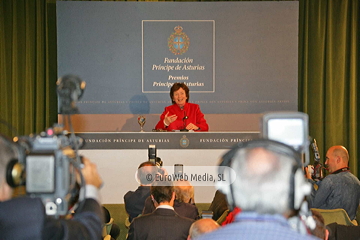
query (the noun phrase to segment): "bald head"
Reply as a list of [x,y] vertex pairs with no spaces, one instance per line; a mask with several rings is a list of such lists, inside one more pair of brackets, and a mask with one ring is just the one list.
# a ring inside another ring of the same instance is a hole
[[349,157],[348,151],[347,150],[344,146],[338,145],[337,145],[329,148],[326,154],[326,159],[325,163],[327,166],[328,171],[331,173],[336,171],[342,168],[347,167],[348,167]]
[[273,171],[275,169],[273,168],[278,168],[278,162],[275,155],[271,152],[263,148],[258,147],[260,148],[255,148],[249,151],[248,156],[248,169],[249,174],[259,176],[261,176]]
[[333,154],[342,158],[344,162],[345,161],[348,162],[349,160],[349,155],[347,150],[344,146],[338,145],[334,146],[333,146],[329,148],[329,151],[332,151],[332,155]]
[[197,238],[201,235],[215,230],[219,228],[220,227],[218,223],[212,219],[201,219],[196,221],[191,225],[191,226],[189,230],[189,238],[187,239],[192,239],[192,240]]

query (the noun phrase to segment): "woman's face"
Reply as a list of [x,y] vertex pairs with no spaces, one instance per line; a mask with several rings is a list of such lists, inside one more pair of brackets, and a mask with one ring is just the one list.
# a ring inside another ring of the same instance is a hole
[[187,98],[186,94],[184,89],[181,88],[179,89],[178,90],[174,92],[173,96],[173,100],[179,107],[183,107],[185,105]]

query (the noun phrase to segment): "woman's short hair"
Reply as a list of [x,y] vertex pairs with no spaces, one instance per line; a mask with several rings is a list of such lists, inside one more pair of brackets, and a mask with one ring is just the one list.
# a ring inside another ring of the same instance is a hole
[[170,93],[171,100],[174,105],[175,101],[173,100],[174,92],[180,89],[181,88],[185,91],[187,99],[186,102],[190,101],[189,100],[189,89],[186,85],[185,83],[180,83],[176,82],[178,83],[174,83],[171,88]]
[[194,200],[194,187],[188,181],[184,181],[180,180],[181,181],[174,181],[174,185],[175,189],[176,198],[179,202],[192,203],[190,202]]

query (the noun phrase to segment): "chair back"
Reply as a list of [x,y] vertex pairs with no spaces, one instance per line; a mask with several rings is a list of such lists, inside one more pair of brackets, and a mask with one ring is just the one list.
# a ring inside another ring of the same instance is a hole
[[227,211],[226,209],[223,213],[216,221],[220,226],[225,220],[230,211],[228,208]]
[[345,210],[343,209],[325,209],[311,208],[311,210],[314,210],[318,212],[323,216],[325,225],[336,222],[336,223],[344,225],[352,226],[356,226],[357,224],[357,222],[356,221],[352,221]]
[[109,222],[104,224],[102,232],[102,236],[105,237],[108,235],[110,235],[110,233],[114,220],[112,217]]

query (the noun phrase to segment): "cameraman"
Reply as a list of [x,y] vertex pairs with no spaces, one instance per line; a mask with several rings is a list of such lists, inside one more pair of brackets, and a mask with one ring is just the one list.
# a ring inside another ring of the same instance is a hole
[[13,191],[6,181],[6,171],[8,162],[12,159],[17,159],[17,152],[14,145],[0,136],[0,239],[4,240],[23,239],[101,239],[103,216],[101,206],[99,203],[99,189],[102,183],[101,177],[99,175],[95,164],[91,163],[88,159],[84,158],[83,161],[84,166],[82,171],[86,184],[86,192],[85,199],[80,200],[78,209],[70,220],[52,218],[46,215],[44,206],[40,198],[20,197],[11,199]]

